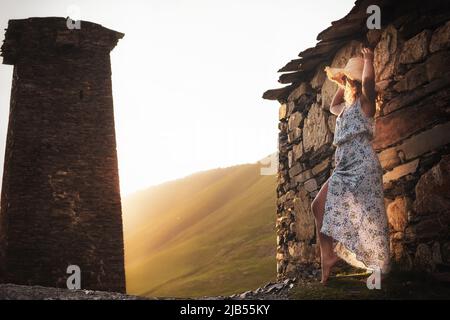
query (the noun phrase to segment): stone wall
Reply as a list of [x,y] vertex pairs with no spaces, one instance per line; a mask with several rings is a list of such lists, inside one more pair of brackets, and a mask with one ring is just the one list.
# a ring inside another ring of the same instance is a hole
[[66,287],[68,265],[78,265],[81,269],[81,288],[125,292],[125,282],[122,224],[113,109],[110,60],[109,54],[123,34],[102,27],[93,23],[82,21],[80,29],[68,30],[65,18],[31,18],[20,20],[10,20],[2,49],[3,63],[14,65],[13,78],[1,200],[0,227],[0,281],[9,283],[58,287]]
[[[394,269],[439,271],[450,265],[450,84],[450,12],[448,3],[437,1],[420,2],[416,1],[356,1],[355,6],[347,16],[336,22],[318,36],[319,44],[300,53],[300,59],[293,60],[279,71],[286,72],[280,76],[280,83],[292,83],[286,87],[267,91],[262,97],[279,101],[279,157],[277,217],[277,270],[279,278],[289,277],[307,264],[319,264],[320,260],[313,215],[311,211],[311,202],[334,168],[334,154],[335,148],[332,144],[336,116],[329,112],[329,104],[338,87],[326,78],[323,69],[325,65],[343,67],[349,58],[360,53],[361,45],[368,45],[374,48],[377,89],[376,136],[373,143],[382,165],[386,207],[390,226],[391,253]],[[378,4],[382,10],[382,30],[369,30],[365,27],[366,9],[369,4]]]

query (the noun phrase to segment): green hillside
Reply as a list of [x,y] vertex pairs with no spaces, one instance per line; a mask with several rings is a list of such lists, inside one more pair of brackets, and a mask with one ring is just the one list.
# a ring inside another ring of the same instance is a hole
[[275,252],[276,248],[275,223],[276,217],[276,175],[266,176],[260,175],[260,164],[246,164],[226,168],[221,168],[197,173],[184,178],[158,185],[132,195],[123,200],[127,292],[132,294],[152,296],[196,297],[210,295],[227,295],[252,289],[276,278]]

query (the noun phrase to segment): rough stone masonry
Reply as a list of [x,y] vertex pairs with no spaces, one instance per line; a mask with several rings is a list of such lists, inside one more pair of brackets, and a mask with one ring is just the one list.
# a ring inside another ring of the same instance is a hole
[[1,199],[0,230],[0,281],[9,283],[58,287],[66,287],[68,265],[78,265],[81,269],[81,288],[86,289],[125,292],[124,254],[122,222],[114,121],[111,79],[110,52],[124,35],[96,24],[82,21],[79,29],[68,29],[65,18],[33,18],[9,21],[2,50],[3,64],[14,65]]
[[[423,270],[434,273],[450,270],[450,71],[450,2],[437,0],[422,1],[358,0],[348,15],[337,21],[317,36],[317,46],[305,50],[281,69],[280,83],[290,84],[284,87],[266,91],[263,98],[280,101],[279,118],[279,154],[277,218],[277,276],[282,279],[301,270],[305,264],[318,264],[320,260],[311,202],[333,171],[335,148],[332,144],[336,116],[330,113],[329,105],[338,86],[327,79],[323,69],[327,65],[343,67],[349,58],[360,53],[363,44],[374,48],[376,79],[378,91],[375,137],[373,144],[384,170],[383,179],[386,205],[390,228],[390,243],[393,266],[401,270]],[[378,5],[381,10],[381,29],[370,30],[366,27],[367,9],[371,5]]]

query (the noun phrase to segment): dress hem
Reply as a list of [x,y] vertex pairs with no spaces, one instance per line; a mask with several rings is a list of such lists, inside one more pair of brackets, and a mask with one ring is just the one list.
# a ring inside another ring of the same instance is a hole
[[[332,238],[335,242],[339,243],[343,246],[346,251],[353,255],[356,260],[364,265],[363,267],[358,267],[366,270],[374,269],[374,267],[369,265],[354,248],[349,247],[347,243],[338,236],[334,234],[331,233],[333,232],[325,232],[321,230],[320,231],[321,233]],[[336,245],[333,245],[333,250],[341,259],[345,261],[349,264],[353,266],[357,267],[359,266],[356,266],[349,262],[344,256],[340,255],[338,251],[334,250],[336,249]],[[380,269],[382,274],[387,274],[391,271],[390,270],[389,266],[385,266],[384,268],[379,266],[375,266]]]
[[[322,227],[320,231],[323,234],[332,238],[336,242],[341,244],[347,252],[351,254],[358,262],[363,264],[364,266],[359,268],[367,269],[365,270],[373,269],[373,264],[368,264],[362,256],[353,246],[349,246],[348,241],[343,240],[341,236],[339,236],[331,230],[327,228],[328,229],[323,229],[324,225],[322,221]],[[376,267],[380,269],[382,274],[386,274],[390,272],[390,265],[388,264],[383,267],[377,265]],[[353,264],[347,259],[341,255],[335,250],[337,245],[333,245],[333,250],[340,258],[349,264],[358,267]],[[328,201],[329,200],[330,184],[327,190],[325,205],[325,209]],[[326,213],[326,209],[324,212],[323,218],[324,220]],[[331,175],[329,180],[332,180],[333,175]]]

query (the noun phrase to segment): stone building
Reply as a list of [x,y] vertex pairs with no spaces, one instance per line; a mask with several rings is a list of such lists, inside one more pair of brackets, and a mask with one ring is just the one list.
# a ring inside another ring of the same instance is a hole
[[66,287],[66,281],[69,276],[66,272],[69,265],[78,265],[81,270],[81,288],[125,292],[123,236],[111,82],[110,52],[124,35],[93,23],[82,21],[79,28],[68,28],[65,18],[33,18],[9,21],[2,50],[3,64],[14,65],[1,201],[0,230],[0,281],[19,284]]
[[[450,67],[450,2],[434,0],[426,1],[393,1],[357,0],[349,13],[318,35],[316,46],[305,50],[279,70],[279,82],[288,86],[266,91],[262,98],[279,101],[279,161],[277,195],[277,274],[280,279],[290,276],[306,264],[318,264],[320,260],[313,215],[310,208],[311,201],[333,170],[335,148],[332,144],[336,116],[329,112],[329,104],[338,87],[326,78],[324,70],[325,65],[343,67],[349,58],[360,53],[361,46],[366,45],[374,47],[376,78],[378,91],[374,147],[382,164],[385,199],[390,228],[391,255],[394,269],[440,272],[450,265]],[[374,4],[381,8],[381,29],[370,30],[366,27],[367,7]]]

